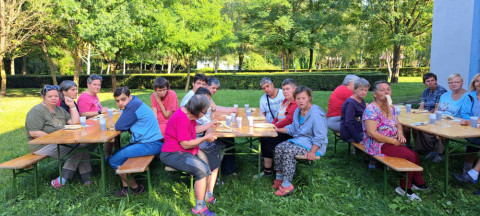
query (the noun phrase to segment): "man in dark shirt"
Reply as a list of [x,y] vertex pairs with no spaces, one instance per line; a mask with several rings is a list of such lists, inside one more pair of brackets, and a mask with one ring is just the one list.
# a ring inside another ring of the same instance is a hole
[[422,94],[421,101],[419,109],[423,109],[427,110],[432,113],[435,111],[438,105],[440,98],[440,96],[446,92],[448,91],[443,87],[438,85],[437,82],[437,77],[435,74],[431,73],[427,73],[423,75],[423,82],[427,87],[423,92]]

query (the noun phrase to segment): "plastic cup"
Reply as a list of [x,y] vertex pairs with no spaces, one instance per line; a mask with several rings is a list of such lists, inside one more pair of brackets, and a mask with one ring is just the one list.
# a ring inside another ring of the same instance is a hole
[[110,108],[108,110],[108,115],[109,117],[113,117],[113,110],[114,109]]
[[226,124],[227,126],[231,126],[232,121],[232,117],[230,116],[226,116]]
[[232,113],[230,114],[232,122],[233,123],[235,123],[236,113]]
[[249,104],[245,104],[244,107],[245,105],[245,110],[248,110],[249,108]]
[[120,115],[124,112],[123,111],[122,109],[119,109],[119,113]]
[[87,117],[84,116],[80,117],[80,121],[81,125],[85,127],[86,125],[86,118]]
[[442,119],[443,112],[439,111],[437,111],[435,112],[436,116],[436,121],[441,121]]
[[106,119],[104,118],[100,118],[99,121],[101,128],[101,130],[106,130]]
[[234,108],[238,108],[238,104],[234,104],[233,106]]
[[251,109],[247,109],[246,111],[246,115],[247,117],[251,116]]
[[254,121],[254,117],[252,116],[248,116],[247,119],[248,119],[248,123],[249,127],[253,127]]
[[237,127],[240,128],[242,127],[242,117],[236,117]]
[[430,124],[435,124],[436,116],[436,114],[429,114]]
[[406,104],[406,109],[407,113],[410,113],[411,112],[411,108],[412,104]]
[[395,108],[396,115],[399,116],[401,111],[401,107],[397,106]]
[[471,116],[470,119],[472,128],[477,128],[478,127],[477,123],[478,121],[478,117],[474,116]]

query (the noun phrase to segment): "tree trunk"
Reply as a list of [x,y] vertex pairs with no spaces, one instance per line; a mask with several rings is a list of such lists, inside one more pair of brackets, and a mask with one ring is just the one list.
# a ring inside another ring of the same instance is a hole
[[[81,51],[81,47],[79,46],[73,51],[75,51],[74,60],[74,76],[73,81],[78,85],[76,86],[80,86],[79,79],[79,75],[82,69],[81,64],[82,60]],[[88,70],[87,71],[88,73]]]
[[110,74],[111,64],[107,63],[107,69],[106,73],[107,75]]
[[142,60],[140,63],[140,74],[144,73],[143,72],[143,69]]
[[394,45],[393,56],[393,75],[391,81],[391,83],[398,83],[398,79],[400,70],[400,64],[399,66],[400,61],[400,57],[402,50],[403,47],[400,45]]
[[314,52],[313,48],[310,48],[309,51],[309,72],[312,72],[313,60],[313,56]]
[[12,57],[10,63],[10,73],[11,75],[15,75],[15,65],[14,61],[15,63],[15,59],[16,58]]
[[152,70],[155,74],[156,72],[156,67],[158,60],[158,56],[157,56],[153,65]]
[[1,86],[0,97],[5,96],[6,94],[6,85],[7,81],[6,78],[6,73],[4,65],[4,56],[2,55],[0,55],[0,60],[1,82]]
[[51,75],[53,82],[54,85],[58,85],[56,78],[55,72],[54,70],[54,66],[52,61],[48,54],[48,51],[44,40],[41,41],[41,46],[45,57],[47,60],[50,70]]
[[219,62],[219,50],[220,49],[216,48],[215,62],[215,66],[214,70],[216,74],[218,72]]
[[284,72],[288,72],[289,70],[288,65],[289,67],[289,59],[288,54],[286,50],[284,50],[282,54],[283,64],[283,68]]
[[[90,62],[91,56],[91,45],[89,42],[88,47],[87,62],[87,74],[90,75],[91,71],[91,60]],[[79,54],[81,54],[80,51]],[[78,83],[77,84],[78,86]]]
[[101,70],[100,74],[103,74],[103,70],[104,66],[103,63],[103,59],[101,62]]
[[126,61],[124,58],[123,63],[123,75],[125,75],[126,71],[125,67],[126,69]]
[[239,58],[238,71],[242,71],[244,58],[244,54],[239,54]]
[[190,79],[190,60],[189,56],[190,58],[189,54],[186,54],[185,61],[186,61],[187,69],[187,80],[185,88],[185,90],[183,91],[187,92],[188,90]]
[[109,74],[111,74],[112,86],[112,93],[117,87],[116,74],[115,70],[117,65],[117,62],[112,62],[109,64],[111,69],[111,73]]
[[163,73],[164,69],[164,58],[162,58],[161,63],[161,70]]
[[388,77],[388,78],[390,81],[391,83],[392,77],[392,71],[390,63],[390,55],[388,51],[386,53],[386,59],[385,59],[387,62],[388,74],[389,72]]
[[168,56],[168,63],[167,72],[169,75],[172,71],[172,58],[173,60],[172,56]]
[[26,75],[27,67],[27,58],[28,57],[24,56],[22,58],[22,66],[21,71],[22,75]]

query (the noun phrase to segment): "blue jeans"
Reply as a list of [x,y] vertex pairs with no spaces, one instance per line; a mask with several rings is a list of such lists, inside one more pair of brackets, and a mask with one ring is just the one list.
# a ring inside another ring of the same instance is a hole
[[110,158],[109,162],[112,168],[116,170],[120,166],[129,158],[145,156],[154,155],[156,155],[160,153],[162,148],[163,143],[159,141],[154,142],[138,144],[130,144],[124,147],[117,152]]

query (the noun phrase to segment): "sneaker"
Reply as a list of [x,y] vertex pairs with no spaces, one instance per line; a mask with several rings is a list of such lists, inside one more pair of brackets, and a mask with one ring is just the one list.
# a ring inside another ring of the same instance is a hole
[[210,204],[214,204],[216,200],[213,196],[211,197],[207,200],[205,201]]
[[[410,194],[407,194],[407,197],[412,201],[416,200],[420,202],[422,201],[420,197],[414,193]],[[395,191],[396,193],[402,196],[405,196],[405,192],[400,186],[395,189]]]
[[432,159],[436,157],[438,153],[434,152],[429,152],[425,157],[426,160]]
[[480,190],[476,190],[478,191],[474,192],[474,195],[480,195]]
[[412,188],[410,189],[414,190],[425,191],[430,189],[427,185],[423,184],[424,185],[418,185],[412,184]]
[[272,187],[274,189],[278,189],[283,182],[283,180],[276,179],[275,178],[274,183]]
[[368,167],[370,169],[376,169],[376,165],[374,164],[369,164]]
[[461,183],[477,183],[478,178],[474,180],[468,173],[464,173],[462,174],[453,174],[453,177],[458,181]]
[[253,176],[253,178],[258,179],[256,178],[269,177],[273,175],[273,171],[272,173],[265,173],[263,170],[262,172]]
[[88,180],[84,182],[83,183],[84,186],[88,186],[93,184],[93,181]]
[[443,161],[444,161],[444,155],[440,155],[438,154],[433,160],[434,163],[439,163]]
[[278,190],[274,193],[277,196],[282,196],[280,197],[286,196],[290,194],[294,191],[294,187],[291,183],[289,187],[284,187],[280,185]]
[[64,185],[60,184],[60,180],[59,177],[51,181],[51,186],[55,188],[56,189],[60,189],[61,187],[65,187],[66,182],[62,182],[63,184]]
[[213,216],[216,214],[214,213],[209,211],[207,207],[204,208],[204,209],[197,211],[193,208],[192,211],[191,209],[192,214],[197,215],[209,216]]
[[[130,188],[130,195],[132,196],[137,194],[141,194],[144,190],[144,186],[140,184],[137,185],[139,186],[135,189]],[[128,192],[128,188],[124,187],[119,191],[115,193],[115,196],[120,197],[126,197]]]

